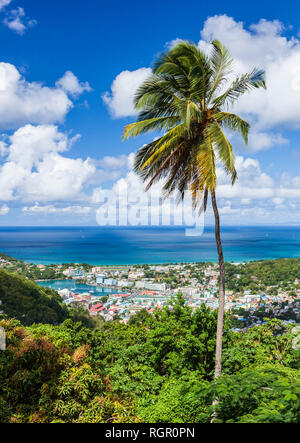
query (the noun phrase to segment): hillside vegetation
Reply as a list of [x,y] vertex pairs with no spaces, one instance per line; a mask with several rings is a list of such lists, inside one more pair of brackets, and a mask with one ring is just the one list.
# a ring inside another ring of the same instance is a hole
[[226,263],[226,288],[235,292],[236,293],[242,292],[247,289],[255,291],[266,291],[271,294],[276,293],[281,290],[293,294],[295,290],[300,290],[300,258],[295,258],[293,259],[282,259],[257,261],[241,264],[237,266],[230,263]]
[[42,288],[35,283],[17,275],[8,272],[4,270],[0,269],[0,299],[3,303],[1,308],[7,316],[21,321],[23,325],[30,325],[34,323],[46,323],[54,325],[62,323],[68,316],[68,309],[62,304],[61,299],[56,292],[47,288]]
[[223,375],[216,383],[213,378],[217,313],[211,311],[204,306],[194,312],[180,298],[173,302],[171,309],[166,308],[155,311],[153,315],[143,311],[131,319],[128,325],[113,321],[106,323],[96,330],[88,329],[69,319],[59,326],[39,325],[24,327],[15,320],[3,319],[0,324],[5,329],[7,338],[7,350],[0,353],[0,422],[23,423],[71,423],[131,423],[135,422],[164,423],[210,423],[213,400],[218,396],[219,402],[216,408],[218,422],[253,422],[272,423],[279,422],[300,423],[300,365],[299,353],[293,343],[296,337],[292,327],[275,320],[240,334],[232,333],[230,322],[226,317],[223,362]]

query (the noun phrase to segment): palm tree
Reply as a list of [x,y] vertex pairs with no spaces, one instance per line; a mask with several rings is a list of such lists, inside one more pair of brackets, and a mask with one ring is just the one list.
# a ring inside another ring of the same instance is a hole
[[154,65],[153,75],[146,80],[136,92],[134,104],[139,113],[136,122],[125,127],[123,140],[153,131],[158,131],[161,136],[143,147],[136,154],[134,168],[137,174],[147,183],[146,190],[160,180],[164,180],[163,191],[164,197],[168,197],[176,191],[182,200],[187,192],[191,192],[194,208],[198,207],[200,211],[206,211],[208,198],[210,194],[215,220],[215,232],[219,263],[220,281],[216,352],[215,379],[220,377],[222,369],[222,348],[225,299],[225,277],[224,262],[220,230],[220,221],[215,192],[217,186],[216,165],[221,163],[234,185],[237,176],[233,149],[223,130],[227,129],[239,132],[247,145],[250,125],[238,116],[228,111],[229,107],[245,93],[255,88],[265,87],[265,73],[261,70],[254,69],[249,73],[239,76],[226,88],[226,83],[231,72],[233,61],[229,51],[216,39],[212,44],[212,54],[208,56],[201,52],[195,44],[183,41],[158,58]]

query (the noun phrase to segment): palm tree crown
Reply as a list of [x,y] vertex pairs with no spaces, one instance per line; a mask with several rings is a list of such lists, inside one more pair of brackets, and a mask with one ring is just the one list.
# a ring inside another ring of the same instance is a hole
[[207,198],[207,194],[215,189],[217,184],[216,163],[221,161],[233,184],[237,177],[233,149],[224,132],[224,128],[239,132],[247,145],[250,125],[235,114],[228,112],[228,108],[244,93],[254,88],[265,87],[265,72],[255,69],[250,73],[237,77],[226,90],[225,85],[231,72],[233,61],[229,51],[218,41],[212,41],[213,52],[209,58],[191,42],[181,42],[159,58],[155,63],[153,75],[142,84],[135,96],[135,107],[139,112],[138,121],[125,127],[124,140],[154,130],[164,134],[159,138],[144,146],[137,152],[134,169],[144,181],[148,181],[147,190],[156,182],[165,179],[163,190],[166,197],[176,190],[182,198],[187,190],[191,190],[195,205],[203,195]]

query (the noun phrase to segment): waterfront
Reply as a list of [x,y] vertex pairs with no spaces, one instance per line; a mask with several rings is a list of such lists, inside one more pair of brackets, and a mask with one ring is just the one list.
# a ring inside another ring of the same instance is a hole
[[[106,321],[118,318],[125,323],[129,321],[130,317],[144,308],[149,313],[168,305],[175,296],[181,294],[185,304],[193,310],[197,309],[203,304],[213,310],[218,309],[218,265],[196,264],[190,265],[182,264],[161,266],[149,265],[142,267],[91,267],[86,271],[79,265],[75,267],[68,267],[62,272],[69,277],[77,275],[86,280],[87,284],[80,283],[75,280],[48,280],[37,282],[42,286],[47,286],[55,289],[67,305],[79,305],[88,311],[93,316],[99,316]],[[284,260],[273,264],[272,276],[278,279],[276,292],[274,289],[274,281],[270,282],[271,286],[266,285],[270,279],[268,275],[268,263],[261,262],[256,271],[260,277],[255,276],[248,267],[258,264],[237,264],[231,265],[230,277],[227,283],[231,289],[226,290],[225,311],[240,310],[246,310],[251,317],[252,324],[259,324],[265,320],[256,316],[256,312],[263,308],[267,309],[270,315],[275,314],[296,323],[300,321],[300,304],[296,299],[300,294],[300,287],[298,277],[291,281],[289,288],[286,283],[280,284],[282,277],[285,273],[288,261],[291,271],[291,277],[296,275],[294,267],[299,265],[299,260],[291,261]],[[47,271],[45,266],[39,265],[42,273]],[[236,315],[240,322],[244,322],[243,316]],[[239,284],[240,280],[246,282],[246,288]],[[259,270],[265,266],[266,273]],[[61,265],[57,265],[57,271],[61,270]],[[251,286],[253,290],[249,290],[247,284]],[[122,288],[122,292],[116,290]]]
[[51,280],[47,281],[37,281],[38,284],[43,287],[48,287],[57,291],[67,289],[72,292],[79,294],[85,293],[93,291],[92,295],[99,297],[103,297],[109,295],[118,293],[118,291],[114,289],[110,288],[105,288],[94,285],[89,285],[78,283],[74,280]]

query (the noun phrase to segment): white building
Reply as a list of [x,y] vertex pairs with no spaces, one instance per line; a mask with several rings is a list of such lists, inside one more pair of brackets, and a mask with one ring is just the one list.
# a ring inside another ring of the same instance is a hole
[[135,283],[127,280],[118,280],[117,282],[117,286],[122,287],[133,287],[134,284]]
[[63,271],[63,274],[74,279],[82,278],[86,277],[86,275],[82,268],[68,268],[67,270]]
[[58,293],[62,298],[66,300],[67,299],[70,297],[71,291],[66,288],[65,289],[59,290]]
[[103,268],[101,267],[93,267],[91,272],[94,274],[98,274],[103,272]]
[[115,279],[109,278],[105,278],[104,281],[103,285],[104,284],[108,286],[117,286],[117,280]]
[[128,279],[133,280],[140,279],[138,278],[143,278],[144,276],[145,275],[143,270],[135,270],[137,271],[133,271],[129,272],[128,277]]
[[199,294],[199,289],[194,287],[185,287],[181,288],[178,288],[176,292],[178,293],[182,293],[184,295],[191,296],[195,296],[193,295]]
[[135,287],[138,289],[143,289],[155,291],[165,291],[168,289],[168,285],[165,283],[154,283],[143,280],[142,281],[138,281],[135,283]]
[[104,284],[104,282],[106,279],[107,278],[105,274],[97,274],[96,277],[96,283],[99,284]]

